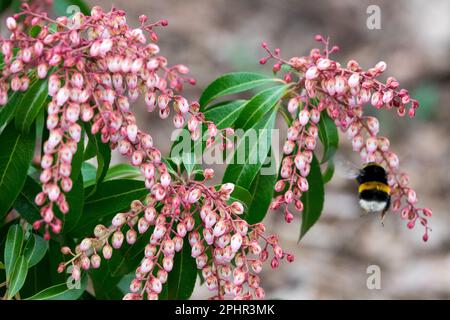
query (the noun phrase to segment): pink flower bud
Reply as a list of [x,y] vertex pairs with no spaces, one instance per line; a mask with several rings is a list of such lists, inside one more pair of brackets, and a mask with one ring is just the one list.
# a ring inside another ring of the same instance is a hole
[[393,153],[389,153],[387,157],[387,159],[389,166],[393,169],[397,169],[399,165],[399,160],[397,155]]
[[304,141],[304,142],[306,149],[310,150],[314,150],[316,146],[316,140],[315,138],[311,136],[307,136]]
[[97,254],[93,254],[90,259],[90,261],[92,268],[97,269],[100,267],[101,261],[101,257]]
[[112,250],[113,250],[111,246],[107,244],[107,245],[104,246],[102,250],[103,257],[107,260],[109,260],[111,258],[112,254]]
[[113,248],[118,249],[122,246],[124,238],[124,236],[122,232],[118,230],[119,231],[114,232],[112,238],[112,244]]
[[131,245],[135,243],[137,239],[137,232],[135,230],[131,229],[129,229],[126,234],[126,239],[127,243]]
[[232,203],[230,209],[231,207],[232,212],[238,215],[240,215],[244,213],[244,208],[242,204],[241,203],[236,201]]
[[89,257],[86,256],[82,256],[81,261],[81,266],[83,270],[89,270],[90,268],[90,261]]
[[331,65],[331,60],[324,58],[319,58],[316,63],[318,69],[322,71],[329,69]]
[[171,256],[168,256],[164,257],[162,262],[164,270],[168,272],[170,272],[172,270],[173,266],[173,258]]
[[297,97],[293,97],[295,98],[291,98],[288,103],[288,111],[292,113],[295,113],[297,110],[299,106],[299,102]]
[[375,67],[379,72],[384,72],[386,70],[387,66],[387,64],[383,61],[381,61],[379,62],[375,65]]
[[223,235],[226,232],[227,228],[226,222],[223,220],[219,220],[214,227],[214,235],[215,237],[219,237]]
[[192,257],[196,258],[201,254],[203,253],[204,247],[201,242],[197,242],[192,245],[191,254]]
[[166,172],[167,173],[162,174],[160,179],[161,183],[162,186],[165,187],[169,186],[171,182],[171,178],[170,174]]
[[243,241],[242,237],[240,233],[235,233],[231,238],[231,244],[232,251],[236,253],[241,247]]
[[345,78],[341,76],[337,76],[335,79],[335,84],[334,89],[335,87],[335,92],[339,95],[345,93],[346,80]]
[[112,220],[112,225],[117,228],[118,228],[125,224],[126,220],[126,215],[123,213],[117,213]]
[[201,195],[201,191],[198,189],[194,189],[189,192],[188,199],[189,203],[195,203],[200,199]]
[[427,217],[431,217],[432,215],[432,211],[428,208],[423,208],[422,210],[423,214]]
[[307,70],[305,74],[305,78],[308,80],[312,80],[316,79],[319,75],[319,71],[317,67],[316,66],[312,66]]
[[96,41],[91,45],[90,50],[90,55],[91,57],[95,57],[99,55],[100,51],[101,42],[100,41]]
[[135,124],[131,124],[127,126],[127,135],[128,139],[132,142],[135,142],[136,140],[138,129],[136,125]]
[[306,109],[304,109],[300,111],[299,116],[299,121],[302,126],[304,126],[308,123],[310,118],[310,114],[308,110]]
[[152,236],[156,239],[160,239],[166,234],[167,228],[163,225],[157,225],[154,230]]
[[366,122],[369,129],[372,134],[375,135],[379,132],[379,122],[376,118],[372,117],[368,117]]
[[11,31],[13,31],[17,28],[17,24],[16,20],[12,17],[8,17],[6,20],[6,24],[7,28]]
[[366,141],[366,149],[369,154],[373,153],[377,150],[378,146],[378,142],[377,138],[373,137],[369,137]]
[[286,141],[285,142],[285,143],[283,147],[283,153],[287,155],[291,154],[293,151],[295,147],[295,143],[292,141],[288,140]]
[[362,135],[357,135],[352,139],[352,143],[353,151],[359,152],[360,151],[362,147],[364,142],[363,139]]
[[85,240],[84,238],[80,244],[80,250],[82,251],[86,251],[90,249],[92,245],[92,243],[91,239],[87,238],[85,238]]
[[47,190],[47,194],[49,198],[50,201],[55,202],[58,198],[60,194],[60,188],[55,184],[50,184],[52,185],[48,185]]
[[354,88],[356,88],[360,83],[360,75],[357,73],[353,73],[348,79],[348,83],[349,87]]
[[100,44],[99,49],[99,53],[103,56],[111,50],[113,43],[114,42],[110,39],[104,39]]
[[417,197],[416,193],[413,189],[409,189],[407,193],[408,202],[412,204],[416,204],[417,202]]
[[80,280],[81,274],[80,268],[78,266],[74,265],[73,266],[71,274],[72,278],[76,281]]

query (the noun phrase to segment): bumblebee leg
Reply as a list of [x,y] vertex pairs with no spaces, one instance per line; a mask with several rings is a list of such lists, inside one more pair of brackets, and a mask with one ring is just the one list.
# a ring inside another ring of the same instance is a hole
[[386,214],[387,210],[383,210],[381,213],[381,223],[384,228],[384,221]]

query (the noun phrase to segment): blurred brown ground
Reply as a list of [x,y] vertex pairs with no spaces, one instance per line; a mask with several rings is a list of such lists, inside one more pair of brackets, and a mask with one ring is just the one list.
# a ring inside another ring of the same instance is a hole
[[[311,38],[318,33],[330,36],[333,43],[338,44],[342,51],[335,56],[342,62],[355,58],[367,69],[380,60],[386,61],[388,65],[387,75],[394,75],[422,104],[414,121],[384,112],[381,116],[382,132],[391,138],[391,148],[399,154],[402,168],[411,175],[411,186],[415,188],[419,196],[419,205],[431,207],[434,213],[431,224],[433,230],[427,243],[421,242],[422,230],[418,225],[413,231],[408,230],[397,214],[389,214],[382,228],[378,217],[361,217],[356,200],[356,185],[337,176],[326,187],[326,203],[321,219],[299,245],[297,241],[300,221],[286,225],[281,214],[269,213],[265,220],[272,232],[280,234],[283,247],[296,255],[296,261],[291,264],[284,263],[277,272],[266,269],[262,276],[268,298],[295,299],[414,299],[450,298],[450,144],[447,139],[450,133],[450,19],[450,0],[353,1],[235,0],[89,0],[90,5],[100,5],[106,10],[113,5],[127,11],[129,22],[137,24],[138,15],[145,14],[152,20],[164,18],[169,20],[169,27],[159,30],[161,53],[167,56],[171,64],[182,63],[188,65],[198,82],[195,87],[187,88],[186,96],[193,100],[197,100],[203,87],[222,73],[236,71],[270,72],[270,67],[260,67],[258,61],[264,54],[259,44],[264,40],[273,47],[281,47],[283,57],[305,54],[315,45]],[[167,152],[169,147],[167,137],[171,135],[172,124],[160,122],[155,114],[146,114],[144,105],[139,105],[139,118],[142,124],[153,136],[158,147]],[[381,30],[370,30],[366,27],[367,7],[375,3],[381,7]],[[368,265],[379,265],[381,269],[381,290],[369,290],[366,286]],[[208,296],[207,290],[202,287],[195,290],[193,298],[200,299]],[[342,136],[344,154],[350,159],[356,159],[349,150],[346,138]]]
[[[411,174],[411,185],[417,190],[421,205],[430,207],[435,211],[431,223],[433,231],[427,244],[421,241],[422,229],[407,230],[404,222],[396,215],[388,215],[383,228],[378,217],[361,217],[356,202],[355,183],[336,177],[326,188],[325,210],[319,222],[298,245],[299,219],[286,226],[281,214],[269,213],[265,221],[272,231],[281,235],[282,245],[297,256],[293,264],[285,263],[276,273],[268,269],[261,275],[269,298],[296,299],[349,299],[416,298],[421,299],[450,298],[450,185],[450,144],[447,139],[450,133],[450,22],[447,15],[450,11],[450,2],[445,0],[425,1],[332,1],[256,0],[250,1],[228,0],[151,0],[116,1],[94,0],[90,4],[98,4],[107,9],[112,5],[126,10],[130,22],[136,22],[139,14],[146,14],[153,20],[164,18],[169,20],[169,26],[160,31],[160,47],[171,63],[185,63],[199,83],[185,92],[190,99],[197,99],[203,87],[222,73],[243,70],[270,72],[269,67],[261,67],[257,62],[264,54],[260,47],[262,40],[281,49],[284,57],[307,53],[314,44],[312,36],[318,33],[329,36],[342,50],[336,57],[343,63],[352,58],[358,60],[366,69],[382,59],[388,63],[387,75],[393,75],[421,101],[421,110],[414,120],[402,119],[392,114],[383,113],[381,123],[383,132],[391,138],[393,150],[398,152],[403,169]],[[169,123],[163,126],[155,116],[142,112],[142,124],[150,130],[160,148],[167,149],[166,139],[172,128]],[[367,8],[372,3],[381,7],[381,30],[369,30],[366,26]],[[369,290],[366,286],[368,265],[379,265],[381,269],[381,290]],[[200,299],[209,295],[205,287],[195,289],[194,298]],[[346,138],[342,137],[341,142],[348,147]],[[349,159],[352,154],[346,149]]]

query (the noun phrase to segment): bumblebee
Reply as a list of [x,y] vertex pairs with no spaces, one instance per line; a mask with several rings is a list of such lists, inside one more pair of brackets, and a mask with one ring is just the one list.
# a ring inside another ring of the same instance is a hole
[[358,190],[359,198],[359,204],[366,214],[371,213],[381,213],[382,220],[384,217],[386,212],[390,206],[391,197],[390,195],[391,191],[387,181],[387,174],[385,170],[381,165],[372,162],[367,164],[361,169],[356,177],[356,179],[359,184]]

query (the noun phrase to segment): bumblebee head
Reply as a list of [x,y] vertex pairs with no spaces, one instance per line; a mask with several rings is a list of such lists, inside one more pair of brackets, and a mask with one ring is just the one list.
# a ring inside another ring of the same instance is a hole
[[381,165],[377,163],[372,162],[367,164],[360,170],[359,174],[356,179],[359,183],[372,182],[372,181],[381,182],[387,184],[387,175],[385,170]]

